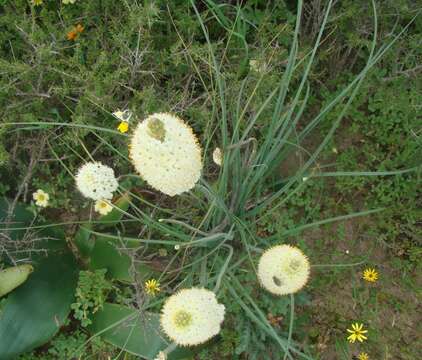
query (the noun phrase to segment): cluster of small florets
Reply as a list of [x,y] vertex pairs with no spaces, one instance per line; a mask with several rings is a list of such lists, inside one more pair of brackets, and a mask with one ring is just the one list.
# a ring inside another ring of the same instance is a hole
[[110,200],[113,196],[113,192],[117,190],[118,186],[117,178],[116,180],[113,169],[99,162],[88,162],[80,168],[76,176],[76,185],[80,192],[86,197],[95,200]]
[[310,272],[310,265],[307,257],[303,254],[301,250],[295,247],[288,245],[279,245],[269,249],[263,253],[259,261],[258,268],[258,277],[262,286],[270,292],[277,295],[284,295],[297,292],[305,286],[308,280]]
[[202,166],[201,150],[196,137],[190,127],[177,117],[166,113],[157,113],[148,117],[143,121],[138,124],[133,134],[129,148],[131,160],[136,170],[147,183],[152,187],[168,195],[173,196],[188,191],[194,187],[200,177]]
[[[201,148],[190,126],[175,116],[165,113],[157,113],[148,117],[137,125],[131,137],[129,148],[131,161],[142,178],[152,187],[170,196],[181,194],[192,189],[200,178],[202,166]],[[197,345],[205,342],[220,332],[225,313],[225,307],[217,301],[215,293],[203,288],[191,288],[181,290],[167,299],[163,307],[160,322],[164,332],[176,345],[187,346]],[[265,251],[258,262],[258,278],[263,287],[275,295],[282,295],[295,293],[305,286],[309,277],[310,267],[308,259],[298,248],[287,245],[278,245]],[[118,186],[113,169],[98,162],[89,162],[81,167],[76,176],[77,187],[85,197],[96,200],[95,210],[103,215],[112,210],[111,199]],[[158,280],[152,279],[145,283],[146,292],[152,296],[160,291]],[[223,151],[217,147],[212,154],[213,161],[220,167],[223,163]],[[166,359],[167,353],[160,350],[155,359]],[[123,112],[117,112],[113,114],[120,119],[117,115],[122,116]],[[120,132],[128,132],[128,126],[124,130]]]
[[211,291],[201,288],[193,288],[182,290],[168,298],[162,310],[161,320],[161,324],[164,331],[176,344],[186,346],[195,345],[203,343],[219,333],[224,319],[225,309],[224,305],[218,303],[215,294]]

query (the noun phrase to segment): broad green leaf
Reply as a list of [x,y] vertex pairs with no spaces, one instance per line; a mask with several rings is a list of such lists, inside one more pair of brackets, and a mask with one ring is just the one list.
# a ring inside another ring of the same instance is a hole
[[[8,219],[8,213],[9,207],[12,201],[5,198],[1,198],[0,201],[0,232],[6,227],[3,222],[7,219],[11,222],[7,227],[8,229],[13,228],[21,228],[26,226],[34,217],[32,213],[27,210],[24,206],[18,203],[14,208],[14,211]],[[7,233],[10,238],[14,240],[21,237],[25,234],[25,230],[8,230]]]
[[[130,257],[118,249],[116,242],[108,238],[96,237],[95,244],[90,256],[90,260],[89,267],[94,270],[97,269],[107,269],[107,274],[115,279],[126,282],[133,282],[133,275],[131,272],[132,263]],[[136,271],[146,277],[154,271],[144,264],[140,264],[136,266]]]
[[[9,238],[14,241],[18,241],[29,235],[38,240],[31,243],[31,258],[34,262],[40,259],[44,256],[45,251],[33,251],[37,249],[49,250],[49,252],[56,251],[62,251],[68,248],[65,240],[64,229],[59,226],[49,226],[49,224],[31,224],[35,216],[25,208],[23,204],[17,203],[12,214],[9,216],[8,212],[11,201],[4,198],[0,200],[0,232],[4,233]],[[11,251],[11,255],[15,261],[27,258],[29,253],[20,248],[18,252]],[[3,257],[2,260],[10,264],[10,258]],[[4,223],[7,219],[7,225]]]
[[[92,318],[92,323],[89,329],[93,334],[101,335],[102,339],[132,354],[139,356],[144,359],[153,360],[159,352],[165,349],[170,345],[169,341],[161,331],[159,320],[159,314],[151,313],[141,313],[135,309],[133,309],[120,305],[108,303],[104,305],[103,309],[94,314]],[[185,348],[175,348],[177,349],[170,353],[168,359],[171,360],[188,359],[192,357],[192,352]]]
[[33,267],[29,263],[24,265],[10,267],[1,271],[0,272],[0,297],[4,296],[19,286],[26,281],[28,277],[33,271]]
[[91,232],[88,230],[92,230],[92,226],[89,222],[85,224],[81,225],[75,236],[74,241],[74,243],[83,257],[85,257],[89,256],[93,249],[95,244],[95,239],[91,236]]
[[0,352],[2,360],[16,359],[19,354],[29,351],[49,341],[64,323],[69,313],[71,304],[73,300],[78,277],[78,271],[73,255],[69,253],[61,254],[56,253],[50,255],[34,265],[34,272],[25,283],[13,291],[7,298],[0,316]]

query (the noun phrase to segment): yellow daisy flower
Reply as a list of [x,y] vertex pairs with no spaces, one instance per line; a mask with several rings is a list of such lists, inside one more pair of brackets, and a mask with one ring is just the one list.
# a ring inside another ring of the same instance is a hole
[[129,126],[128,122],[124,121],[123,121],[118,125],[117,130],[120,131],[122,133],[126,133],[128,130]]
[[33,193],[33,199],[35,200],[35,204],[38,206],[43,207],[47,207],[49,199],[49,194],[40,189],[37,190],[37,191]]
[[81,33],[84,31],[84,26],[80,24],[77,24],[74,29],[76,32]]
[[376,282],[378,279],[378,274],[376,270],[372,268],[367,268],[369,269],[365,269],[363,273],[363,279],[369,282]]
[[74,30],[72,30],[67,33],[67,39],[70,41],[75,41],[77,39],[78,35],[78,33]]
[[357,339],[359,342],[363,342],[365,340],[367,340],[367,338],[364,334],[368,332],[367,330],[363,330],[363,324],[362,324],[354,323],[356,324],[352,324],[352,330],[348,329],[347,330],[351,335],[348,336],[347,339],[350,343],[354,343]]
[[156,293],[160,292],[160,283],[155,279],[151,279],[145,282],[145,290],[148,295],[155,296],[156,294]]
[[367,353],[363,352],[361,352],[358,356],[358,360],[369,360],[369,357]]

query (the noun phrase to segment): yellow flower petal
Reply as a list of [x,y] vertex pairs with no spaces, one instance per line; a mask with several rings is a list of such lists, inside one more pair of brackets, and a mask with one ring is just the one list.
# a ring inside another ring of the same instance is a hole
[[347,339],[350,341],[348,342],[354,343],[356,340],[356,334],[354,334],[350,335]]
[[122,133],[126,133],[128,131],[129,127],[129,126],[128,122],[123,121],[118,125],[117,129]]

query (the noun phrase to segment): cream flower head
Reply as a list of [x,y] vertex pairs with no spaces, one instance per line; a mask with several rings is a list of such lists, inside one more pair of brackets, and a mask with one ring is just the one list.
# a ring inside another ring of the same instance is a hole
[[167,355],[162,351],[160,351],[157,355],[155,359],[153,360],[165,360],[167,359]]
[[301,250],[295,247],[288,245],[279,245],[269,249],[263,253],[259,261],[258,268],[258,277],[262,286],[270,292],[277,295],[284,295],[294,293],[303,288],[307,282],[310,272],[310,265],[307,257],[303,254]]
[[35,204],[38,206],[43,207],[47,207],[48,205],[49,198],[49,194],[40,189],[37,190],[37,191],[33,193],[33,199],[35,200]]
[[214,163],[219,166],[223,165],[222,164],[223,158],[223,154],[220,148],[218,147],[217,146],[214,150],[212,155]]
[[95,200],[107,200],[113,198],[113,192],[117,189],[118,185],[117,179],[115,177],[113,169],[99,162],[88,162],[79,169],[76,178],[76,185],[80,192],[86,197]]
[[195,345],[203,343],[219,333],[224,317],[225,309],[224,305],[218,303],[215,294],[211,291],[201,288],[190,288],[181,290],[167,299],[162,310],[161,320],[161,325],[164,331],[176,344],[187,346]]
[[102,215],[106,215],[112,211],[113,207],[110,203],[109,201],[102,199],[101,200],[97,200],[94,207],[95,211]]
[[170,196],[178,195],[193,188],[200,177],[202,166],[201,149],[198,143],[197,139],[192,130],[185,122],[177,117],[167,113],[157,113],[150,116],[138,124],[133,134],[129,148],[131,160],[136,170],[147,183],[152,187]]

